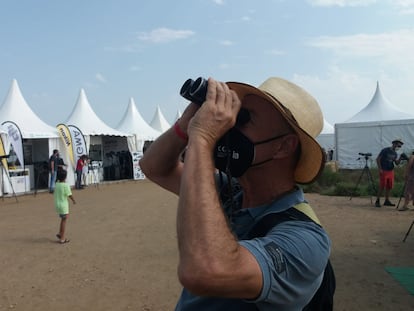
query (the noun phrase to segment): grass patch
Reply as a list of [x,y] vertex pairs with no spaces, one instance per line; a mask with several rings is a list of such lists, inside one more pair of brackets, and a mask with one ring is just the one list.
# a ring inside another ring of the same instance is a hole
[[[351,169],[341,169],[335,172],[328,166],[327,166],[317,180],[311,184],[302,186],[305,192],[310,192],[319,193],[323,195],[338,196],[376,196],[379,186],[379,174],[377,168],[370,168],[369,170],[372,177],[372,185],[368,173],[362,169],[349,170]],[[403,191],[405,181],[404,180],[404,175],[405,165],[395,167],[395,175],[394,188],[391,190],[390,195],[396,197],[400,197]]]

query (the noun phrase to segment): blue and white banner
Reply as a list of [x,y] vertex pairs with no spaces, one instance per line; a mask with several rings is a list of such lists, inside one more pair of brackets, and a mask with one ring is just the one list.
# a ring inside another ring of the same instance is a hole
[[72,141],[72,145],[74,158],[75,160],[75,166],[77,161],[82,155],[88,155],[88,152],[85,139],[80,129],[77,127],[73,125],[67,125],[67,129],[68,128],[71,135]]
[[21,133],[19,128],[14,122],[10,121],[6,121],[2,123],[3,128],[7,131],[9,139],[9,141],[11,144],[13,148],[13,150],[17,157],[20,163],[20,166],[24,168],[24,159],[23,142]]

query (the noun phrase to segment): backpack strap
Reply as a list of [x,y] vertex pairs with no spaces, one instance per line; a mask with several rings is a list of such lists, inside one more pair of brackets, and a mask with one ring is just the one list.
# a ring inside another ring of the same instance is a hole
[[314,222],[319,225],[321,225],[321,224],[316,214],[309,204],[308,204],[304,202],[294,205],[294,208],[301,212],[311,219]]
[[[248,235],[249,239],[265,236],[272,228],[285,221],[306,221],[313,222],[320,226],[320,222],[310,205],[306,203],[300,203],[282,212],[278,213],[270,213],[264,216],[253,226]],[[324,271],[324,275],[320,286],[308,304],[304,307],[303,311],[333,311],[333,298],[336,286],[336,281],[334,272],[329,258]]]
[[260,219],[253,227],[249,232],[248,237],[250,239],[257,237],[262,237],[266,235],[272,228],[281,223],[287,221],[303,221],[314,222],[320,226],[319,220],[313,210],[309,204],[303,202],[296,205],[282,212],[275,213],[271,213],[267,214]]

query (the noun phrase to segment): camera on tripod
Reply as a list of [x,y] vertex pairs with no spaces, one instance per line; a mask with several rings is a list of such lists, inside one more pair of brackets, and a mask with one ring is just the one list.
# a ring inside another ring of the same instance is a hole
[[403,152],[400,156],[400,160],[404,161],[408,161],[409,159],[409,157],[404,153]]
[[372,156],[372,153],[360,153],[362,152],[358,153],[359,155],[365,157],[365,159],[367,159]]

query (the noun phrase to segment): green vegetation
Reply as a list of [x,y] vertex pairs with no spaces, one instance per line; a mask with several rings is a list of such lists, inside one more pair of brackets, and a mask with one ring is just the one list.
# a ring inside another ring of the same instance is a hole
[[[331,168],[327,166],[315,182],[309,185],[304,185],[303,188],[305,192],[316,192],[323,195],[338,196],[376,196],[378,191],[379,181],[378,172],[377,168],[370,168],[370,170],[373,180],[375,191],[373,191],[370,183],[368,174],[361,169],[354,170],[344,169],[334,172]],[[404,175],[405,163],[395,168],[395,178],[394,187],[391,192],[391,196],[398,197],[401,195],[404,187]],[[359,184],[358,181],[361,176]]]

